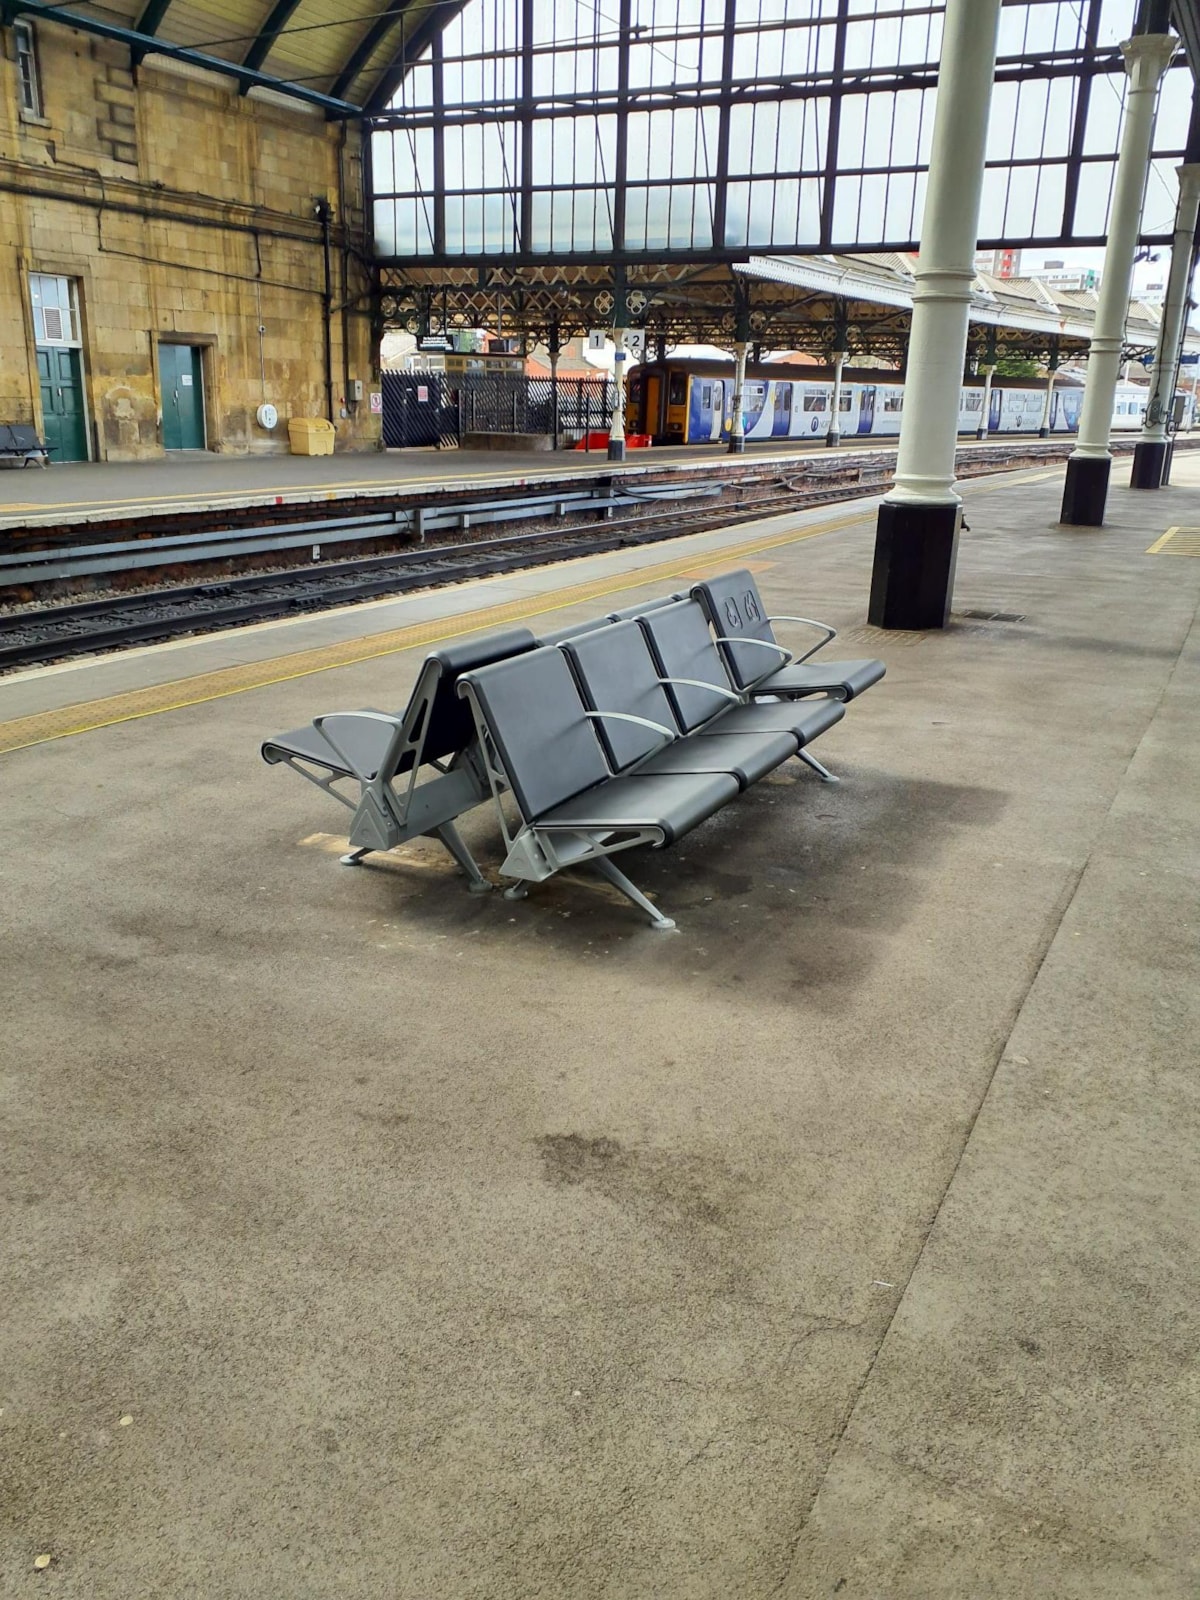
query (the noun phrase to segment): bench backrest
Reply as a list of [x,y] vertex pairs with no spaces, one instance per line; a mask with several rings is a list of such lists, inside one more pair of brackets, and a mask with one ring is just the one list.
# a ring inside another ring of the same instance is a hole
[[[658,670],[637,620],[615,622],[566,642],[562,648],[570,661],[584,700],[591,711],[633,714],[672,729],[676,726],[672,708],[660,683]],[[622,770],[667,743],[655,730],[613,719],[596,722],[597,733],[614,770]]]
[[40,451],[43,447],[35,428],[29,425],[9,425],[7,429],[9,437],[9,446],[14,449],[24,451]]
[[[718,638],[737,640],[743,638],[776,643],[766,608],[752,573],[743,569],[697,583],[692,590],[693,598],[701,605]],[[783,666],[788,658],[755,645],[742,646],[736,642],[719,645],[723,660],[736,689],[747,689]]]
[[[508,659],[533,650],[537,642],[529,628],[517,627],[505,631],[454,642],[432,652],[428,658],[410,704],[415,703],[423,688],[429,699],[429,708],[423,730],[416,726],[412,731],[414,738],[423,732],[420,755],[421,761],[443,760],[467,748],[476,734],[469,708],[457,693],[458,679],[465,673],[491,663]],[[436,677],[425,678],[431,667],[435,670]]]
[[611,622],[619,622],[630,619],[636,619],[651,612],[676,603],[686,598],[683,594],[677,593],[670,595],[636,603],[608,614],[607,620]]
[[683,685],[667,685],[667,694],[680,727],[689,733],[729,706],[730,682],[703,611],[697,601],[685,600],[640,617],[640,623],[661,677],[696,680],[724,693]]
[[562,802],[606,780],[611,775],[600,743],[589,719],[566,656],[557,648],[549,645],[461,675],[460,692],[469,691],[481,713],[519,808],[526,822],[532,822]]

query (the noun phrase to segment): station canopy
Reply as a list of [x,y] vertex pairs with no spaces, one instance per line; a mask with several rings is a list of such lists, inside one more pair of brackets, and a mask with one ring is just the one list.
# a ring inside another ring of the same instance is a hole
[[[762,345],[902,352],[931,141],[944,6],[909,0],[468,0],[445,8],[440,28],[412,41],[382,85],[388,103],[368,108],[370,172],[380,311],[386,322],[434,339],[482,325],[554,341],[589,328],[641,327],[649,340],[724,343],[742,336]],[[981,247],[1040,250],[1105,244],[1127,82],[1119,44],[1134,31],[1138,0],[1027,0],[1004,4],[987,155]],[[975,296],[976,338],[1036,354],[1086,345],[1093,307],[981,280]],[[1162,88],[1143,224],[1147,245],[1169,242],[1191,107],[1192,80],[1183,41]],[[815,257],[811,282],[785,268]],[[1144,318],[1130,345],[1155,336]]]

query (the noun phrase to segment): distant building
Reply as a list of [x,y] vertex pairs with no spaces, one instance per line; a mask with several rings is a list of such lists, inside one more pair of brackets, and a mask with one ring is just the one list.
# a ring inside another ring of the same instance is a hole
[[975,270],[998,278],[1014,278],[1022,276],[1022,252],[1018,249],[1007,248],[1003,249],[976,252]]

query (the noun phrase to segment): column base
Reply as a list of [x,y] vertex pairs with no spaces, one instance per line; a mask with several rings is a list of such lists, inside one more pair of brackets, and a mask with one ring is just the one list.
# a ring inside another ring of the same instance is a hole
[[1038,431],[1038,437],[1044,439],[1049,437],[1050,431],[1049,427],[1041,427]]
[[1132,489],[1157,489],[1163,486],[1164,472],[1168,450],[1167,441],[1155,441],[1139,440],[1135,446],[1130,484]]
[[868,617],[871,625],[887,629],[924,630],[945,628],[949,617],[955,572],[961,511],[959,503],[930,505],[884,502],[879,507]]
[[744,436],[731,436],[728,442],[728,453],[733,454],[740,454],[745,452],[746,444]]
[[831,432],[826,435],[825,441],[826,447],[835,448],[839,446],[841,441],[841,437],[840,432]]
[[1111,469],[1111,457],[1073,457],[1068,459],[1060,519],[1066,525],[1099,527],[1103,525],[1108,485]]
[[617,440],[610,438],[607,447],[607,459],[616,462],[623,462],[626,458],[626,443],[624,439]]
[[985,441],[988,436],[988,430],[981,428],[976,430],[976,437],[977,441]]

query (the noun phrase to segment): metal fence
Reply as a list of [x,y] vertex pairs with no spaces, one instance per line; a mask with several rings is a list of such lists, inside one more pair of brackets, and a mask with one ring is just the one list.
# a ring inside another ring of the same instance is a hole
[[386,446],[458,445],[464,433],[539,434],[552,436],[557,446],[568,446],[594,432],[608,430],[616,388],[609,378],[531,378],[519,373],[417,374],[383,374],[383,433]]

